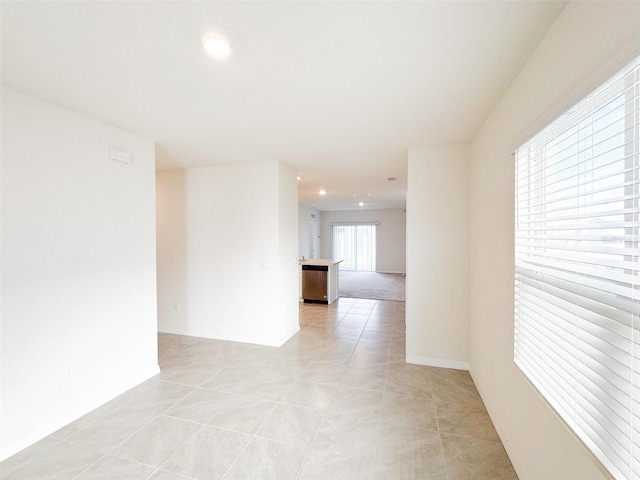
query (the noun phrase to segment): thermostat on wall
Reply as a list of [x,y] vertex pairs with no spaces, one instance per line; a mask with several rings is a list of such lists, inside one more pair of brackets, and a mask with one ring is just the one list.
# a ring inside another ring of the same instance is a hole
[[129,164],[132,162],[132,157],[130,153],[115,149],[116,148],[109,148],[109,158],[112,160],[120,163]]

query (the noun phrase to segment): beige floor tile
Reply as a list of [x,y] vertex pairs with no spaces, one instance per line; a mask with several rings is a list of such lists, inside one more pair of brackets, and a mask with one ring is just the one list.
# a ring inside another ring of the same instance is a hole
[[487,479],[498,480],[517,480],[517,476],[507,455],[501,443],[497,442],[442,434],[442,442],[447,471],[450,480],[483,480]]
[[276,401],[280,400],[292,386],[295,381],[295,379],[287,377],[271,376],[264,375],[254,379],[252,381],[248,382],[240,389],[239,394],[267,400]]
[[300,379],[317,382],[318,383],[324,383],[338,385],[341,381],[344,375],[346,369],[346,365],[339,365],[329,364],[311,361],[301,375]]
[[385,312],[381,312],[374,310],[368,318],[368,323],[383,324],[388,324],[392,325],[394,321],[394,314],[389,314]]
[[110,452],[120,444],[158,416],[153,410],[147,409],[145,405],[144,404],[137,406],[119,406],[101,417],[87,427],[80,430],[69,437],[69,441],[79,445],[85,446],[99,452],[106,453]]
[[331,337],[327,337],[327,339],[323,342],[322,346],[322,350],[317,351],[317,353],[325,353],[332,354],[334,353],[341,354],[343,353],[348,354],[352,354],[359,340],[351,338]]
[[[396,367],[402,366],[406,364],[406,359],[405,355],[399,356],[390,355],[389,360],[389,367],[390,369]],[[392,386],[389,390],[393,390]]]
[[280,355],[284,357],[293,358],[302,361],[309,361],[311,357],[317,350],[314,340],[315,335],[308,335],[305,337],[305,333],[301,330],[300,332],[281,347]]
[[0,464],[0,478],[3,478],[2,475],[7,475],[12,471],[26,464],[55,446],[60,445],[66,445],[66,443],[52,437],[46,437],[41,440],[4,460]]
[[365,351],[358,351],[353,354],[348,366],[356,367],[377,368],[388,368],[388,353],[376,353]]
[[380,346],[376,348],[367,348],[359,344],[358,351],[368,351],[374,353],[378,353],[389,354],[391,340],[393,339],[392,330],[388,329],[379,329],[374,326],[367,325],[360,336],[360,341],[372,341],[385,344],[384,346]]
[[66,439],[70,437],[84,428],[88,427],[105,415],[119,407],[114,401],[112,401],[99,407],[55,432],[51,436],[55,438]]
[[431,381],[428,367],[408,364],[396,364],[388,369],[386,381],[386,389],[400,394],[408,394],[430,398],[432,397],[432,392]]
[[400,341],[393,341],[391,342],[390,351],[390,356],[405,356],[406,354],[406,344],[404,340]]
[[162,464],[161,469],[200,480],[220,480],[239,456],[251,439],[250,435],[205,425],[196,434],[167,460]]
[[262,425],[275,409],[278,404],[270,401],[249,397],[239,396],[235,396],[210,419],[208,424],[219,427],[253,435],[259,430]]
[[155,472],[155,468],[138,463],[110,456],[105,456],[96,462],[78,476],[73,480],[112,480],[116,479],[139,480],[147,480],[151,474]]
[[187,477],[182,475],[178,475],[170,472],[161,470],[157,470],[148,480],[189,480],[194,477]]
[[258,436],[295,445],[306,452],[314,438],[323,416],[323,412],[310,408],[294,405],[279,404],[257,433]]
[[323,450],[316,450],[311,452],[305,463],[299,476],[299,480],[370,480],[372,472],[372,460],[368,459],[360,460],[354,459],[348,455],[338,454]]
[[120,405],[127,406],[132,406],[145,405],[146,409],[160,413],[193,390],[193,387],[160,380],[159,375],[149,381],[131,390],[116,398],[114,402]]
[[397,425],[408,425],[425,430],[438,431],[438,418],[436,415],[436,408],[432,399],[424,397],[419,397],[393,392],[386,392],[384,395],[381,419],[384,422]]
[[435,395],[435,404],[440,431],[443,433],[494,441],[499,441],[499,438],[491,420],[481,399],[473,394],[460,391],[452,391],[449,397],[444,397],[440,395]]
[[210,419],[235,396],[221,392],[205,389],[196,388],[164,412],[165,415],[200,423],[205,423]]
[[193,386],[197,386],[201,384],[222,368],[223,364],[217,366],[213,366],[206,362],[200,362],[195,364],[191,364],[174,370],[170,375],[163,376],[163,380],[175,383]]
[[367,317],[372,312],[374,303],[366,304],[362,302],[357,302],[348,310],[348,315],[353,316],[362,316]]
[[396,480],[447,480],[445,470],[441,443],[439,433],[423,430],[408,426],[391,425],[382,423],[379,431],[374,470],[373,479],[386,480],[392,478]]
[[255,367],[248,365],[243,365],[239,366],[228,366],[214,374],[199,386],[202,388],[212,389],[228,393],[239,393],[246,386],[252,382],[259,381],[261,377],[260,372],[256,371]]
[[335,394],[337,387],[336,385],[324,384],[302,380],[297,380],[291,387],[281,400],[282,403],[292,404],[312,408],[319,410],[325,410],[329,408]]
[[39,453],[29,460],[6,474],[2,471],[2,480],[65,480],[73,478],[89,467],[101,457],[101,454],[87,448],[77,445],[67,443],[61,441]]
[[122,458],[158,467],[168,458],[202,426],[200,424],[171,417],[161,415],[132,436],[112,452],[113,455]]
[[221,368],[229,364],[237,362],[241,355],[235,348],[227,345],[228,342],[218,342],[212,345],[203,346],[201,350],[194,357],[194,363],[199,364],[209,364],[215,368]]
[[307,325],[301,326],[301,331],[314,333],[319,334],[331,334],[335,330],[335,326],[332,324],[311,324]]
[[394,315],[397,309],[397,302],[389,303],[377,302],[372,309],[372,316],[377,315]]
[[393,331],[394,327],[390,324],[386,324],[371,322],[367,322],[366,327],[365,325],[365,330],[377,331],[382,332],[389,332]]
[[359,323],[363,325],[366,323],[369,318],[369,314],[371,313],[371,309],[366,307],[362,308],[354,306],[350,308],[346,315],[342,317],[342,321],[345,322]]
[[358,340],[357,347],[362,350],[366,351],[370,349],[373,351],[377,350],[381,348],[387,348],[391,345],[391,341],[386,339],[364,339],[362,338]]
[[344,326],[363,327],[367,323],[368,319],[368,315],[355,315],[347,314],[341,319],[340,324]]
[[381,392],[356,388],[345,385],[341,385],[338,389],[329,410],[332,413],[344,414],[358,416],[375,419],[379,419],[382,409],[382,405],[383,393]]
[[297,446],[262,438],[255,437],[239,457],[224,477],[224,480],[295,480],[305,459],[305,453],[301,453]]
[[388,331],[383,331],[368,329],[364,329],[360,337],[362,339],[382,340],[389,341],[392,339],[392,332]]
[[457,394],[466,394],[481,398],[470,375],[467,371],[440,368],[429,368],[429,372],[434,395],[436,398],[445,399]]
[[383,368],[351,367],[348,367],[345,372],[345,373],[340,384],[368,390],[384,391],[387,370]]
[[358,342],[355,350],[358,351],[368,352],[382,354],[388,354],[391,344],[390,340],[384,339],[367,339],[361,338]]
[[[339,365],[347,365],[350,361],[353,353],[353,349],[346,349],[330,351],[326,351],[323,349],[315,352],[311,359],[313,362],[317,362],[328,363]],[[337,337],[337,339],[342,340],[350,340],[350,338],[344,337]]]
[[352,460],[372,462],[375,452],[379,423],[377,419],[371,419],[349,415],[328,413],[324,418],[319,428],[309,456],[321,458],[328,457],[335,458],[337,462],[339,456],[347,457]]
[[272,357],[262,363],[257,367],[262,375],[272,375],[293,378],[298,378],[302,373],[311,359],[312,354],[306,355],[304,359],[293,355],[289,356],[282,353]]

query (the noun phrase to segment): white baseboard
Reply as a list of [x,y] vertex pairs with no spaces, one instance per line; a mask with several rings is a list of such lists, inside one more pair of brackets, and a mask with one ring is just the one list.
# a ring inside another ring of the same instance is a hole
[[187,335],[184,331],[184,329],[181,329],[158,327],[158,333],[161,333],[175,335],[183,335],[187,336]]
[[470,371],[470,365],[468,362],[464,362],[452,360],[436,358],[423,357],[417,356],[406,356],[406,362],[408,363],[420,365],[427,366],[442,368],[446,368],[459,370],[463,370]]

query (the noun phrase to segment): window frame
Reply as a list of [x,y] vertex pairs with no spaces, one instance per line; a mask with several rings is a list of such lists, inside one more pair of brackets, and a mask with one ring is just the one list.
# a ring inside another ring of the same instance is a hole
[[[514,363],[567,424],[612,474],[617,479],[640,478],[640,337],[638,333],[640,305],[640,119],[640,55],[570,109],[516,149],[515,188]],[[604,111],[603,115],[622,115],[622,131],[616,123],[598,125],[600,108],[610,108],[612,113]],[[617,150],[594,155],[598,147],[609,147],[607,141],[623,152],[620,158]],[[615,386],[603,394],[601,387],[607,380]],[[622,440],[627,451],[618,456]],[[628,368],[618,367],[618,355]],[[620,356],[613,348],[624,344]]]

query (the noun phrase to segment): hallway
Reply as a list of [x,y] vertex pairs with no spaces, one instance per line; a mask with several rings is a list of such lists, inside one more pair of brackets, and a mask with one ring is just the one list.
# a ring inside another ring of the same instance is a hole
[[444,480],[517,478],[468,372],[405,364],[404,303],[343,298],[331,305],[300,304],[301,331],[279,348],[165,334],[159,334],[161,374],[142,384],[1,463],[1,480],[71,479],[86,480],[125,478],[129,480],[235,480],[415,479]]

